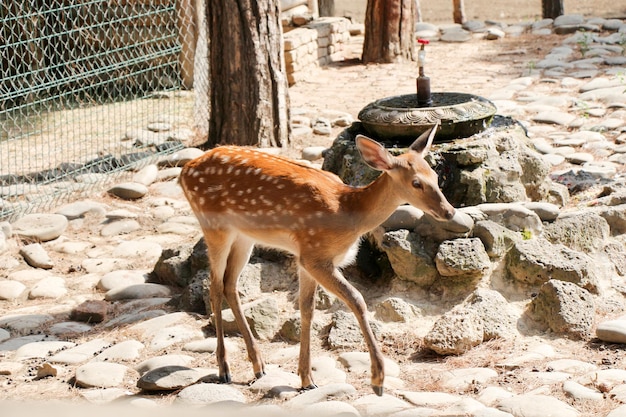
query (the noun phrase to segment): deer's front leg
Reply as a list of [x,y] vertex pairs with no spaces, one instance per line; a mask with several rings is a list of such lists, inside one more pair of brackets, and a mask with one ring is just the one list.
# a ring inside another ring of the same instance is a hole
[[384,373],[384,359],[382,354],[378,347],[367,317],[367,308],[363,297],[359,291],[349,283],[341,273],[331,262],[323,263],[313,260],[307,263],[301,261],[302,265],[314,278],[314,279],[326,289],[341,299],[350,309],[356,317],[369,350],[371,363],[371,383],[373,391],[381,397],[383,393]]
[[317,388],[313,380],[311,372],[310,343],[311,337],[311,325],[314,313],[315,303],[315,294],[317,287],[317,283],[309,274],[306,270],[299,268],[299,303],[301,318],[301,341],[298,372],[301,378],[302,388],[306,390]]

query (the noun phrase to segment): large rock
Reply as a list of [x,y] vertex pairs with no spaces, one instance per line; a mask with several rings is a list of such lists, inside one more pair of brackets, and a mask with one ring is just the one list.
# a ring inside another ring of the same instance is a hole
[[516,327],[519,316],[515,310],[499,292],[489,289],[479,288],[466,300],[465,308],[475,312],[482,321],[483,325],[483,340],[486,341],[497,338],[507,338],[516,334]]
[[[271,340],[280,328],[278,303],[275,298],[269,297],[246,304],[242,306],[245,317],[254,336],[261,340]],[[231,309],[221,311],[225,331],[231,333],[240,332]]]
[[525,235],[538,236],[541,232],[543,227],[541,218],[533,211],[518,203],[497,203],[495,204],[481,204],[475,207],[487,217],[487,219],[495,222],[513,231],[525,233]]
[[596,213],[606,220],[609,226],[612,235],[620,235],[626,233],[626,204],[622,204],[613,206],[605,207],[600,207],[596,208]]
[[523,130],[518,127],[511,126],[504,128],[496,128],[491,135],[480,135],[460,141],[444,144],[437,151],[443,157],[446,174],[443,187],[445,194],[453,205],[474,205],[487,202],[495,203],[545,199],[547,195],[546,179],[549,172],[549,167],[539,154],[529,147]]
[[[339,310],[333,314],[332,321],[328,336],[328,343],[332,349],[348,348],[352,348],[363,343],[364,338],[359,325],[354,315],[351,313]],[[380,335],[381,331],[380,326],[376,321],[370,321],[370,325],[375,336]]]
[[515,243],[522,240],[522,235],[490,220],[484,220],[476,223],[473,230],[473,235],[481,240],[484,246],[486,251],[490,258],[501,258],[505,256]]
[[598,281],[593,260],[586,254],[572,250],[561,244],[553,244],[542,238],[518,241],[509,252],[506,259],[506,268],[511,277],[518,281],[532,285],[540,285],[551,279],[575,283],[591,292],[596,293],[598,289]]
[[555,280],[550,280],[542,286],[538,294],[531,303],[528,310],[529,315],[532,319],[545,325],[555,333],[575,339],[589,339],[595,322],[595,311],[593,298],[589,292],[573,283]]
[[609,237],[610,233],[609,225],[605,219],[598,214],[587,212],[581,212],[573,215],[559,217],[555,222],[547,225],[544,229],[543,236],[552,243],[560,243],[574,250],[588,253],[595,252],[602,248],[606,239]]
[[376,316],[384,322],[411,322],[421,315],[420,309],[416,306],[407,302],[400,298],[396,297],[390,297],[375,305]]
[[471,280],[483,276],[489,269],[491,265],[489,258],[481,241],[477,238],[463,238],[443,242],[439,247],[435,260],[437,271],[444,277],[453,278],[457,280]]
[[175,249],[165,249],[156,263],[152,275],[152,281],[161,284],[183,286],[187,285],[193,276],[190,257],[194,248],[188,245],[183,244]]
[[440,317],[435,323],[424,339],[424,346],[439,354],[444,355],[459,355],[482,343],[484,336],[484,327],[483,322],[476,312],[469,310],[453,311]]
[[378,245],[384,251],[388,258],[394,273],[401,279],[416,283],[421,286],[426,287],[430,286],[438,277],[437,269],[433,260],[436,252],[436,246],[430,241],[423,238],[417,234],[404,229],[385,233]]

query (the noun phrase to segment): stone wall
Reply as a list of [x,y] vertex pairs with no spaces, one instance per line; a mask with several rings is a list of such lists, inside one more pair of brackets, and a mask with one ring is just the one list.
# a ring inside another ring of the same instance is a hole
[[342,61],[344,48],[350,39],[349,20],[335,17],[324,17],[314,20],[303,26],[291,29],[284,27],[284,46],[287,76],[290,86],[305,79],[312,69],[334,62]]

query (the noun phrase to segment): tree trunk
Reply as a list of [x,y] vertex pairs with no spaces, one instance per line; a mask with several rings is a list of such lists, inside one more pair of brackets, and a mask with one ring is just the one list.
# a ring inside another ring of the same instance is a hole
[[414,0],[368,0],[365,19],[365,34],[362,58],[363,63],[390,63],[405,60],[415,60],[416,54],[414,31],[414,26],[416,15],[416,4]]
[[461,24],[465,23],[466,19],[465,11],[464,6],[464,1],[462,0],[453,0],[453,17],[454,23]]
[[318,2],[319,12],[319,16],[323,17],[326,16],[334,16],[335,10],[335,1],[333,0],[319,0]]
[[415,14],[416,14],[415,18],[415,22],[418,23],[419,22],[423,22],[423,16],[422,16],[420,0],[414,0],[415,2],[415,6],[416,10]]
[[260,146],[288,146],[290,133],[289,124],[288,87],[285,69],[279,0],[208,0],[206,9],[208,36],[210,40],[209,55],[210,115],[207,145],[230,144]]
[[553,19],[559,16],[564,14],[563,0],[542,0],[542,14],[543,18],[551,18]]

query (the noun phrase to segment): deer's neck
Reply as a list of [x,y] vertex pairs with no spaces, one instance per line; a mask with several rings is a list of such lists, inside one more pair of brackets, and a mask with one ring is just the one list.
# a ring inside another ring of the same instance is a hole
[[352,216],[355,227],[359,229],[360,233],[364,233],[377,227],[389,217],[396,209],[399,205],[404,203],[393,190],[392,179],[384,173],[370,184],[364,187],[358,188],[354,188],[345,196],[345,209]]

